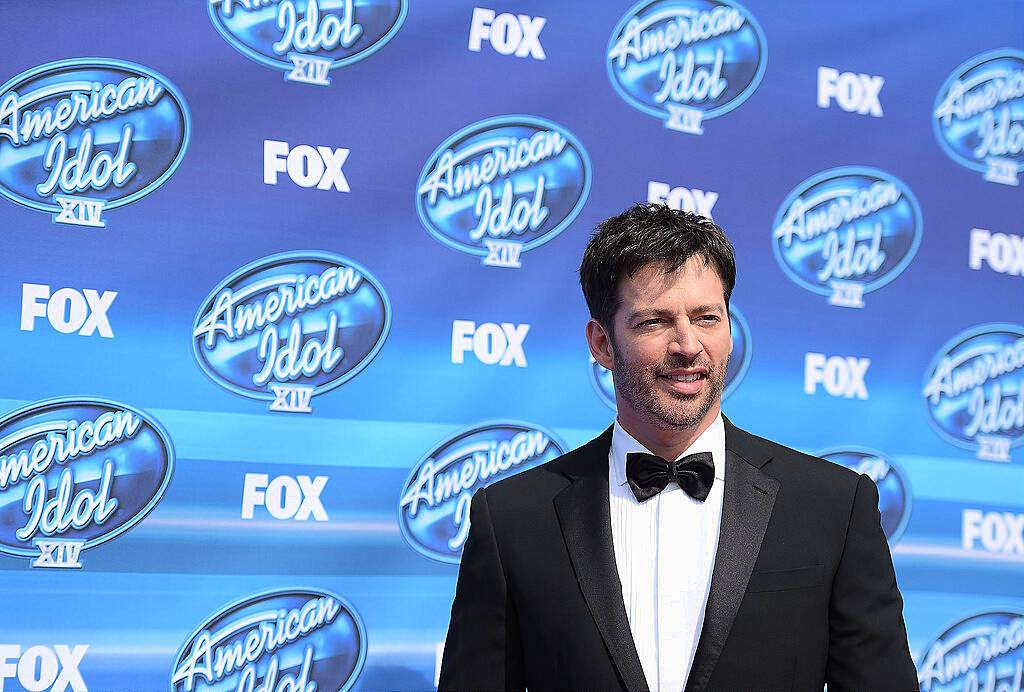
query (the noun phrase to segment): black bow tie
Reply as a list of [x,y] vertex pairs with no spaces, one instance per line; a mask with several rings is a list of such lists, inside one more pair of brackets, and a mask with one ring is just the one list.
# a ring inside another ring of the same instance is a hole
[[706,500],[714,480],[714,469],[713,456],[709,451],[688,455],[678,460],[669,462],[658,456],[643,452],[627,453],[626,466],[626,474],[627,480],[638,502],[644,502],[660,492],[673,480],[691,497],[702,502]]

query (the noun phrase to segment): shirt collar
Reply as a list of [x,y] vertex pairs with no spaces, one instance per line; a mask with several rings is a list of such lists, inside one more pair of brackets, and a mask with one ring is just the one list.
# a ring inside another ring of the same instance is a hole
[[[700,452],[711,452],[715,469],[715,478],[720,482],[725,483],[725,433],[722,415],[720,411],[712,423],[679,457]],[[614,485],[622,485],[626,484],[625,467],[627,454],[634,452],[651,452],[624,430],[616,417],[613,428],[612,441],[609,454],[610,466],[610,482]]]

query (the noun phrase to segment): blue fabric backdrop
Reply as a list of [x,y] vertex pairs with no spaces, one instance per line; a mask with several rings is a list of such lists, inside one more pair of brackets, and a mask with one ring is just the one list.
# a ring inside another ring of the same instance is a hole
[[736,244],[739,270],[732,315],[735,342],[724,411],[739,426],[870,474],[877,484],[923,690],[972,689],[972,681],[1020,686],[1024,652],[1024,162],[1024,6],[1019,2],[787,2],[699,0],[474,3],[451,0],[154,0],[144,3],[0,3],[0,243],[0,384],[0,688],[20,690],[247,690],[313,680],[321,690],[432,689],[446,627],[472,490],[583,443],[612,422],[614,397],[608,374],[590,360],[583,334],[587,313],[574,275],[591,227],[635,202],[650,199],[711,215]]

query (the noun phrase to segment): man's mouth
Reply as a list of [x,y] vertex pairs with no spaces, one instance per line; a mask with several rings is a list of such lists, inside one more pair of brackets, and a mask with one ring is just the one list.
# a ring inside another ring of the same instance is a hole
[[679,382],[690,383],[695,382],[699,379],[705,377],[705,373],[689,373],[685,374],[667,374],[662,376]]

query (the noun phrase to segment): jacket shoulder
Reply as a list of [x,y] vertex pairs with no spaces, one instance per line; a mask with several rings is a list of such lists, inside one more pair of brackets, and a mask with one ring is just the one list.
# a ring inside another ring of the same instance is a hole
[[598,437],[551,460],[503,479],[483,488],[480,492],[485,492],[489,502],[506,501],[518,498],[522,499],[548,497],[564,488],[574,479],[584,475],[607,475],[607,457],[611,439],[611,427]]
[[860,474],[834,462],[799,451],[760,436],[755,435],[730,424],[726,430],[726,441],[727,449],[748,463],[759,468],[767,474],[784,481],[788,480],[808,484],[827,486],[852,491],[857,484]]

